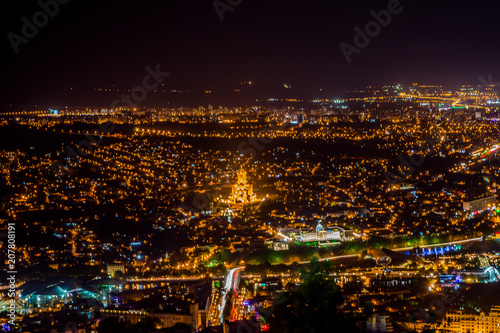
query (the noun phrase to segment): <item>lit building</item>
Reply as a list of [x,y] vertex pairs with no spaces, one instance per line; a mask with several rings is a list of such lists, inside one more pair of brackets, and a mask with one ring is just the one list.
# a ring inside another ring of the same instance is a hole
[[324,229],[321,223],[317,224],[316,229],[292,229],[288,228],[284,229],[280,229],[277,231],[281,234],[286,235],[285,240],[289,241],[291,240],[299,242],[312,242],[316,241],[320,242],[335,241],[344,241],[348,238],[352,237],[352,230],[346,230],[337,226],[331,228]]
[[449,332],[456,332],[460,333],[473,332],[479,333],[498,332],[500,331],[500,306],[493,306],[488,314],[483,312],[476,314],[469,314],[461,312],[453,312],[447,313],[445,318],[442,322],[440,328]]
[[162,327],[171,327],[179,323],[189,324],[194,329],[198,329],[201,325],[201,313],[198,308],[198,304],[196,303],[190,305],[189,313],[177,313],[155,312],[150,312],[142,310],[120,309],[113,310],[111,309],[105,309],[100,312],[103,319],[111,317],[115,317],[122,321],[129,321],[133,324],[136,324],[144,320],[145,318],[150,317],[159,321]]
[[257,197],[253,191],[253,185],[247,183],[247,174],[245,170],[241,169],[237,172],[237,183],[232,186],[232,192],[228,200],[233,203],[251,203],[257,201]]
[[120,263],[113,263],[107,265],[107,274],[112,277],[114,277],[117,272],[125,273],[125,269],[124,264]]

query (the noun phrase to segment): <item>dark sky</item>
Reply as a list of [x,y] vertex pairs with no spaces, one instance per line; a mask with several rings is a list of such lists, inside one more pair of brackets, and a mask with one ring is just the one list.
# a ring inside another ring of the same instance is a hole
[[[146,74],[145,67],[160,64],[161,70],[171,72],[164,82],[168,89],[192,90],[194,99],[198,91],[210,90],[229,96],[233,90],[242,88],[240,82],[252,80],[253,95],[265,98],[282,96],[313,97],[337,97],[344,88],[361,87],[368,84],[407,83],[438,83],[453,88],[462,83],[478,84],[478,75],[486,77],[491,73],[496,82],[500,80],[500,41],[498,21],[500,5],[499,1],[457,0],[401,0],[402,12],[392,16],[391,22],[358,54],[352,55],[352,62],[348,65],[339,46],[341,42],[353,43],[355,26],[362,28],[373,19],[369,11],[386,9],[389,1],[281,0],[244,0],[230,12],[224,13],[225,20],[221,23],[211,0],[143,0],[139,1],[117,0],[72,0],[60,7],[59,12],[27,43],[19,46],[20,52],[16,55],[6,35],[11,32],[21,35],[23,15],[33,22],[33,16],[40,8],[36,1],[24,0],[2,7],[2,48],[0,104],[30,104],[95,103],[92,88],[110,88],[113,84],[123,89],[139,85]],[[284,92],[283,83],[293,86]],[[220,0],[226,2],[238,0]]]

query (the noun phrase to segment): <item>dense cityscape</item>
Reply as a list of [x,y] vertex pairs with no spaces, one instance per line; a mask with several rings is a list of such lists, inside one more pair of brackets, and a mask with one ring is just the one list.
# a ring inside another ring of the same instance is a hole
[[1,52],[0,130],[0,332],[57,333],[500,333],[500,106],[497,30],[499,2],[463,0],[358,0],[354,1],[236,0],[141,0],[25,0],[6,3],[0,12]]
[[[496,86],[465,86],[450,92],[439,86],[397,84],[347,91],[343,100],[303,101],[300,106],[205,107],[164,109],[146,108],[113,108],[23,109],[13,107],[2,115],[2,133],[17,145],[16,149],[3,149],[0,153],[2,164],[2,251],[9,249],[9,239],[15,239],[14,259],[6,255],[2,294],[3,326],[36,333],[48,325],[56,331],[101,332],[146,329],[179,332],[223,332],[245,327],[261,331],[272,330],[276,297],[297,291],[308,274],[321,275],[341,292],[338,315],[346,315],[346,324],[367,332],[392,332],[432,330],[461,332],[479,322],[489,331],[496,328],[500,306],[492,291],[499,287],[500,216],[496,196],[500,180],[498,148],[500,102]],[[17,322],[9,324],[9,293],[14,290]],[[7,280],[15,266],[15,280]]]

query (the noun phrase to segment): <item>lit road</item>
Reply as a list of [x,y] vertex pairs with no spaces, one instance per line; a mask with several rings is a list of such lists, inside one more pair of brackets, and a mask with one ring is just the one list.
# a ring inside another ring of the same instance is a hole
[[237,267],[229,270],[225,280],[224,289],[222,297],[222,301],[221,306],[219,313],[219,321],[222,325],[223,319],[223,315],[226,304],[228,297],[229,294],[231,290],[237,290],[237,289],[239,282],[239,275],[237,272],[244,269],[246,267]]

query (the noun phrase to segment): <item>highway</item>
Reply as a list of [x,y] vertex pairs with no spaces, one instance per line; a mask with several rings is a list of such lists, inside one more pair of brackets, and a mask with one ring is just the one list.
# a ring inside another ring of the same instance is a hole
[[223,294],[222,297],[222,303],[219,312],[219,323],[222,324],[224,317],[223,315],[226,304],[229,294],[231,290],[237,290],[239,282],[239,275],[237,272],[244,269],[246,267],[237,267],[229,270],[226,277],[225,281]]

